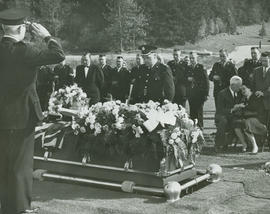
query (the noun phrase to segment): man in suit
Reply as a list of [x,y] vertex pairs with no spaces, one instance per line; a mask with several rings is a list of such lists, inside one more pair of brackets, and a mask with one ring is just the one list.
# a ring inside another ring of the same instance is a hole
[[57,76],[58,76],[58,84],[55,85],[55,89],[57,90],[66,86],[70,86],[74,84],[74,73],[72,68],[68,65],[67,65],[65,60],[63,60],[63,61],[54,67],[54,75]]
[[89,104],[91,105],[95,104],[100,101],[101,96],[101,92],[104,82],[104,76],[102,70],[97,66],[91,63],[90,53],[86,53],[82,56],[81,61],[81,65],[77,66],[76,69],[75,83],[77,83],[79,87],[81,87],[83,91],[87,94],[87,96],[90,100],[89,99]]
[[214,94],[215,105],[217,109],[217,96],[219,92],[223,89],[228,87],[230,84],[230,78],[235,75],[237,75],[237,69],[235,65],[228,57],[228,55],[227,50],[223,49],[222,49],[219,51],[220,61],[214,64],[209,76],[209,80],[214,82]]
[[270,66],[269,57],[268,53],[262,53],[261,58],[262,66],[259,67],[255,69],[254,73],[253,88],[252,86],[253,91],[258,98],[259,98],[258,109],[259,115],[259,119],[263,124],[268,125],[269,125],[269,121],[270,101]]
[[3,214],[13,214],[34,212],[31,208],[32,177],[34,142],[34,129],[37,122],[43,117],[36,89],[37,66],[60,63],[65,58],[63,50],[56,40],[52,39],[50,34],[41,24],[33,23],[28,25],[32,33],[36,37],[40,37],[47,45],[47,49],[41,50],[36,48],[34,44],[25,43],[23,40],[25,36],[26,29],[25,18],[30,14],[27,10],[11,8],[0,12],[0,21],[2,24],[4,35],[0,43],[0,122],[0,149],[1,153],[0,158],[0,195],[1,209]]
[[131,76],[130,72],[124,65],[124,60],[122,56],[118,56],[116,60],[116,66],[113,70],[112,73],[112,83],[111,92],[113,99],[118,100],[119,100],[122,102],[126,102],[127,97],[128,98],[131,80]]
[[140,65],[141,67],[144,63],[143,56],[142,58],[141,54],[137,54],[136,57],[136,64],[133,68],[132,66],[131,73],[131,79],[134,80],[137,78],[140,73]]
[[166,99],[172,102],[174,97],[175,92],[175,88],[172,73],[170,69],[167,65],[159,63],[157,59],[156,47],[148,45],[143,45],[138,48],[142,51],[142,54],[146,65],[141,66],[140,76],[137,79],[136,78],[132,98],[138,102],[148,102],[149,100],[156,101],[162,103]]
[[242,85],[242,79],[238,76],[233,76],[230,80],[230,86],[222,90],[218,93],[217,106],[216,116],[217,118],[217,130],[215,142],[215,149],[217,152],[227,147],[226,142],[226,132],[231,129],[230,128],[232,123],[233,112],[240,108],[242,104],[239,103],[243,100],[241,100],[241,95],[239,92]]
[[172,60],[168,62],[168,66],[171,68],[173,76],[174,76],[175,90],[174,102],[185,107],[186,105],[186,99],[187,101],[186,93],[187,73],[187,69],[186,62],[180,58],[181,54],[181,53],[180,49],[174,49],[173,54],[174,60]]
[[186,85],[187,89],[187,97],[189,102],[190,110],[190,115],[191,119],[198,119],[198,124],[200,128],[203,128],[203,109],[204,103],[207,99],[209,91],[209,81],[206,69],[205,69],[202,64],[197,63],[197,53],[193,52],[192,51],[189,55],[191,64],[188,68],[187,75],[187,81]]
[[111,66],[107,64],[107,60],[106,55],[99,55],[99,66],[103,73],[104,77],[104,83],[101,94],[102,97],[101,101],[107,101],[112,99],[111,91],[112,79],[112,74],[113,70]]
[[251,50],[251,59],[247,59],[244,61],[244,65],[239,68],[238,71],[238,75],[242,78],[243,82],[243,85],[245,85],[249,88],[251,89],[253,86],[253,84],[254,70],[262,65],[260,59],[261,54],[259,49],[257,48],[259,47],[252,47]]

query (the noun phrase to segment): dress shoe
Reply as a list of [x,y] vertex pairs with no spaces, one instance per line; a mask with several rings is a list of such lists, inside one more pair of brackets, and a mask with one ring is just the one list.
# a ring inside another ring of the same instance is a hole
[[23,214],[28,214],[32,213],[33,214],[37,214],[39,210],[39,208],[32,208],[34,209],[29,209],[22,212],[20,213]]

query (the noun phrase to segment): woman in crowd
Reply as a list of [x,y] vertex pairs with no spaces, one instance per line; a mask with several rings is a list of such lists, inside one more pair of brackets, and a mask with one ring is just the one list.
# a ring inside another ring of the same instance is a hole
[[245,86],[242,86],[241,91],[243,95],[243,102],[241,106],[237,111],[233,112],[233,113],[235,117],[233,124],[235,129],[235,132],[238,138],[242,144],[243,146],[243,152],[246,152],[247,147],[246,138],[252,145],[252,154],[256,154],[258,152],[258,148],[254,135],[256,135],[265,136],[267,132],[266,126],[259,122],[257,118],[257,113],[256,109],[257,109],[258,98],[252,93],[250,89]]

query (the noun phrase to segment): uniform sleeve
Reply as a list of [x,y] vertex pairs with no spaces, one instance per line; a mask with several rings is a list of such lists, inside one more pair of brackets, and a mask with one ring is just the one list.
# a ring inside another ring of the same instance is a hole
[[51,38],[47,39],[47,49],[43,50],[36,49],[30,46],[27,48],[26,57],[26,62],[32,66],[39,66],[44,65],[55,64],[59,63],[65,59],[65,57],[64,52],[60,44],[55,40]]
[[216,64],[214,64],[211,71],[210,70],[209,79],[211,81],[215,80],[213,78],[216,72]]
[[96,83],[99,89],[101,90],[103,88],[104,84],[104,76],[103,71],[99,68],[97,66],[96,70],[97,68],[97,80],[96,78],[97,82],[98,83]]
[[203,73],[202,71],[203,86],[203,91],[205,96],[208,96],[209,94],[209,80],[206,69],[205,70],[202,66],[203,71],[202,69]]
[[166,99],[170,101],[172,101],[175,95],[175,87],[173,77],[171,70],[167,65],[166,67],[166,71],[164,73],[164,87],[163,85],[165,98]]

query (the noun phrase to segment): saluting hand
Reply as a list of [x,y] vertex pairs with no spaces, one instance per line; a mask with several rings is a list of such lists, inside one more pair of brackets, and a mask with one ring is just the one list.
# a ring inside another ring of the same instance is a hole
[[36,23],[32,23],[31,25],[32,31],[34,34],[35,35],[42,38],[43,39],[49,36],[51,36],[51,35],[47,29],[43,26],[40,24]]

